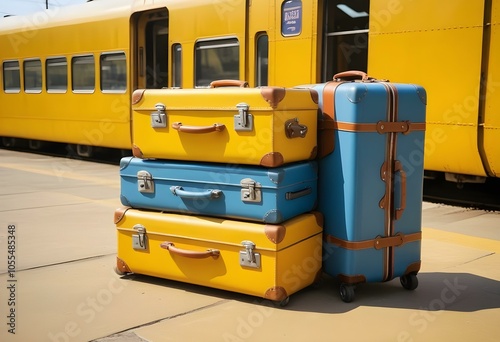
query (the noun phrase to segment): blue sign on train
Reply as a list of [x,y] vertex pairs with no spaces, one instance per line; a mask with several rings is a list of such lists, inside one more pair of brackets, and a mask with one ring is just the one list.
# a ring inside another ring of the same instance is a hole
[[282,8],[282,22],[281,31],[283,36],[295,36],[301,34],[302,24],[302,0],[288,0],[283,3]]

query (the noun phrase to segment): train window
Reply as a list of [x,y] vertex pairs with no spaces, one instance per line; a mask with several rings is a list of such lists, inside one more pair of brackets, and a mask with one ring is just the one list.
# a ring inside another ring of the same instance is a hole
[[100,84],[102,92],[125,92],[127,85],[126,60],[125,53],[112,53],[101,55],[100,62],[100,69],[101,75]]
[[331,80],[332,76],[336,73],[348,70],[367,70],[368,42],[369,6],[369,0],[354,0],[350,1],[340,0],[325,2],[325,34],[323,64],[323,70],[322,81]]
[[180,44],[173,44],[172,47],[172,86],[174,87],[181,88],[182,86],[182,49]]
[[72,58],[72,90],[76,92],[93,92],[95,88],[95,65],[94,56],[90,55],[88,56],[78,56]]
[[146,26],[146,88],[155,88],[157,89],[169,86],[168,85],[168,21],[166,20],[149,21]]
[[65,92],[67,89],[67,61],[65,57],[59,58],[52,58],[46,60],[46,76],[47,82],[46,87],[48,92]]
[[39,59],[29,60],[24,61],[24,88],[26,92],[31,93],[40,93],[42,89],[42,65]]
[[222,79],[228,79],[239,80],[239,44],[237,38],[231,38],[227,39],[221,39],[197,42],[195,46],[195,87],[208,87],[211,81]]
[[256,58],[256,81],[255,79],[256,86],[268,86],[268,34],[261,34],[257,37]]
[[18,61],[7,61],[3,63],[3,85],[5,93],[16,93],[20,92],[20,70]]

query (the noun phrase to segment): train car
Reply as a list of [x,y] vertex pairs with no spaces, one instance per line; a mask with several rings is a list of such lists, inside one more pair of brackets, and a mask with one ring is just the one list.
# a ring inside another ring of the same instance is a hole
[[251,87],[269,85],[290,87],[328,81],[337,72],[353,69],[367,71],[371,76],[397,82],[416,83],[425,87],[428,94],[426,152],[416,150],[412,157],[417,161],[425,156],[426,175],[445,174],[449,180],[460,182],[480,182],[500,176],[500,154],[496,146],[500,140],[500,98],[495,94],[500,73],[497,61],[500,53],[499,5],[491,0],[442,2],[401,0],[238,0],[196,0],[95,0],[84,4],[40,12],[29,16],[0,18],[0,77],[2,85],[0,92],[0,135],[4,144],[11,145],[19,138],[28,139],[35,148],[40,140],[75,144],[80,155],[90,155],[93,145],[130,150],[131,140],[131,93],[138,88],[180,87],[184,88],[207,87],[213,79],[244,79]]

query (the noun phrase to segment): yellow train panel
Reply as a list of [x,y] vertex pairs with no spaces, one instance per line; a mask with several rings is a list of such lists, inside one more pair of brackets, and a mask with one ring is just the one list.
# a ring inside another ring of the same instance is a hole
[[[482,24],[483,9],[482,4],[465,1],[458,1],[451,4],[428,1],[402,2],[400,8],[393,11],[383,26],[378,22],[376,13],[389,9],[382,6],[379,1],[373,1],[371,11],[368,64],[369,74],[378,78],[386,78],[394,82],[415,83],[422,85],[428,93],[426,146],[425,153],[425,169],[476,175],[486,175],[479,155],[477,143],[477,132],[480,76],[481,72]],[[442,11],[433,8],[445,5]],[[432,7],[432,11],[427,10]]]
[[313,283],[321,270],[322,220],[318,213],[304,214],[291,219],[280,225],[268,225],[210,217],[184,215],[129,209],[124,213],[120,209],[115,216],[118,246],[117,258],[117,270],[123,273],[132,272],[243,293],[278,301],[285,300],[288,296]]
[[102,94],[98,92],[94,94],[73,94],[69,89],[69,93],[57,94],[48,94],[44,91],[39,94],[4,94],[10,101],[5,101],[0,118],[0,136],[7,136],[38,140],[126,149],[131,148],[130,120],[129,94]]
[[269,60],[270,84],[291,87],[306,83],[315,83],[317,75],[316,47],[317,43],[316,25],[315,21],[317,20],[316,14],[318,10],[316,1],[302,1],[302,15],[299,20],[301,21],[301,33],[294,36],[283,36],[282,29],[282,18],[281,7],[284,1],[276,1],[276,13],[274,25],[276,27],[275,40],[271,46]]
[[500,177],[500,62],[500,3],[497,1],[493,1],[492,8],[491,33],[490,42],[488,72],[486,88],[484,121],[484,150],[491,176]]
[[398,1],[372,0],[370,3],[370,33],[375,34],[410,31],[447,30],[451,29],[473,27],[482,27],[482,21],[484,6],[483,1],[458,0],[448,1],[422,0],[402,0]]

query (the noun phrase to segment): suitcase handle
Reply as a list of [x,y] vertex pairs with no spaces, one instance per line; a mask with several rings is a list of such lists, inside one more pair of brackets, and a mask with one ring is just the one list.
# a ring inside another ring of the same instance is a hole
[[210,88],[227,87],[241,87],[245,88],[249,86],[248,82],[239,80],[223,79],[225,80],[216,80],[211,82],[210,84]]
[[225,129],[225,125],[223,124],[216,123],[211,126],[192,126],[184,125],[180,122],[175,122],[172,124],[172,128],[180,132],[199,134],[202,133],[220,132]]
[[204,191],[198,192],[188,191],[184,190],[181,186],[171,186],[170,189],[172,193],[176,196],[183,197],[181,198],[200,199],[217,199],[222,195],[222,191],[220,190],[215,190],[209,189]]
[[402,164],[400,161],[396,160],[395,162],[395,166],[394,173],[399,172],[401,176],[401,200],[399,208],[395,208],[395,218],[396,220],[400,219],[406,207],[406,174],[403,169]]
[[199,259],[211,257],[215,258],[215,259],[219,257],[220,251],[216,249],[209,249],[205,251],[194,251],[182,249],[175,247],[174,243],[166,241],[160,244],[160,247],[167,250],[172,253],[185,257]]
[[350,71],[346,71],[338,73],[333,76],[333,80],[339,81],[340,80],[352,80],[359,79],[363,81],[369,80],[374,78],[368,76],[365,72],[356,70],[348,70]]
[[312,193],[312,189],[309,187],[306,188],[298,191],[292,192],[287,192],[285,195],[286,200],[293,200],[298,198],[304,196],[308,195]]

